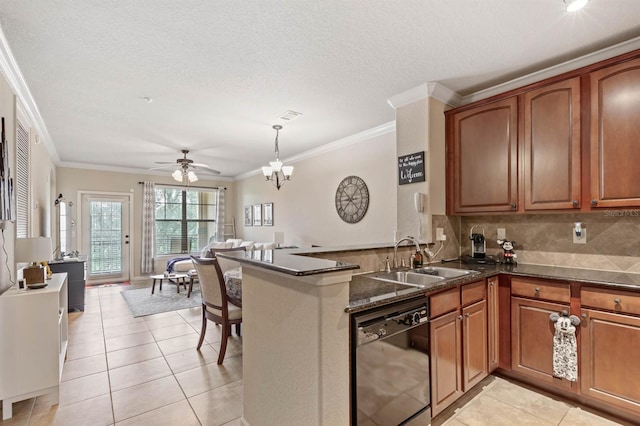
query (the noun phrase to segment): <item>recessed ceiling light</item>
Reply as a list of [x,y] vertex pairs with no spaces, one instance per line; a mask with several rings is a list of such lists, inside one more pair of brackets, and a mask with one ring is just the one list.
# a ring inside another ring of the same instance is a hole
[[154,100],[150,97],[143,97],[143,100],[148,103],[154,102],[152,101]]
[[564,2],[566,6],[566,11],[569,12],[574,12],[582,8],[587,4],[589,0],[564,0]]

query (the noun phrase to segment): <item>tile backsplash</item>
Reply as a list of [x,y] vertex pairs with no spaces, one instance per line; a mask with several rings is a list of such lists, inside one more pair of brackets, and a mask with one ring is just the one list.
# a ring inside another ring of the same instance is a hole
[[[497,243],[497,228],[505,228],[507,240],[515,241],[515,251],[517,255],[517,261],[522,263],[561,266],[590,269],[631,272],[640,273],[640,210],[610,210],[594,213],[538,214],[515,215],[467,216],[460,217],[458,238],[461,243],[461,254],[470,254],[471,249],[469,235],[471,227],[478,225],[484,229],[487,246],[487,254],[497,254],[503,252]],[[575,222],[580,222],[586,231],[586,244],[573,244],[573,230]],[[480,231],[477,226],[473,232]]]

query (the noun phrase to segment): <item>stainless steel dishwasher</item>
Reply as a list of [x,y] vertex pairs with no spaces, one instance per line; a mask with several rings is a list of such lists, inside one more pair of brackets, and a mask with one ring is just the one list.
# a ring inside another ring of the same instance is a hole
[[352,426],[368,420],[379,426],[394,426],[403,424],[418,416],[430,417],[429,313],[427,297],[417,299],[352,316],[352,351],[351,355],[352,365],[351,390]]

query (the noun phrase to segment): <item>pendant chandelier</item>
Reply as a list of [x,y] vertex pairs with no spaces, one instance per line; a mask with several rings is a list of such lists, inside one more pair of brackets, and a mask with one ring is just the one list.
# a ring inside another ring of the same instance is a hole
[[280,125],[273,125],[272,128],[276,130],[275,145],[275,153],[276,159],[267,166],[262,167],[263,173],[267,181],[271,181],[278,190],[283,186],[285,182],[290,180],[294,166],[284,166],[279,159],[279,151],[278,140],[279,132],[283,127]]

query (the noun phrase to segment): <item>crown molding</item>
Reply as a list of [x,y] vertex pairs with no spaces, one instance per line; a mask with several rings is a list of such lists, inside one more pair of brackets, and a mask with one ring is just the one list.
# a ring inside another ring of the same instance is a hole
[[[295,163],[300,161],[318,156],[322,154],[330,152],[347,147],[378,136],[393,132],[395,133],[396,125],[395,120],[358,133],[321,146],[304,152],[300,154],[281,160],[285,164]],[[234,180],[241,180],[255,175],[262,174],[262,169],[257,169],[235,176]]]
[[424,83],[406,91],[393,96],[388,99],[387,103],[394,109],[404,106],[417,101],[432,97],[448,105],[455,107],[461,105],[462,97],[452,90],[440,83],[436,82],[430,82],[428,83]]
[[[166,170],[164,171],[112,166],[99,165],[95,164],[62,161],[57,164],[58,167],[77,169],[122,173],[143,175],[166,176],[171,176]],[[199,180],[232,182],[235,180],[231,177],[215,176],[203,173],[198,176]]]
[[43,119],[20,70],[3,32],[0,27],[0,70],[17,98],[22,110],[26,115],[39,136],[44,143],[54,163],[58,163],[60,159]]
[[558,64],[509,81],[468,95],[463,97],[461,105],[463,105],[516,89],[545,79],[551,77],[602,61],[640,48],[640,36],[591,53],[590,53],[575,59]]

